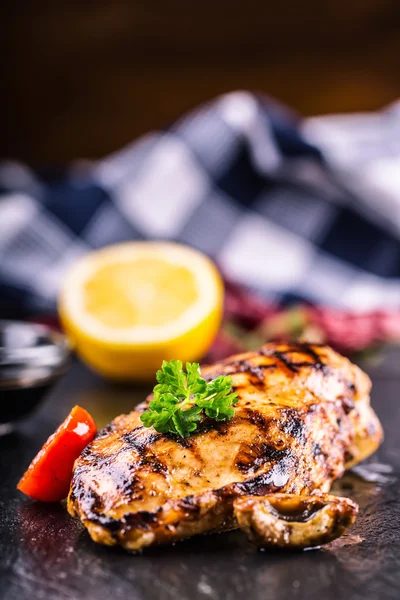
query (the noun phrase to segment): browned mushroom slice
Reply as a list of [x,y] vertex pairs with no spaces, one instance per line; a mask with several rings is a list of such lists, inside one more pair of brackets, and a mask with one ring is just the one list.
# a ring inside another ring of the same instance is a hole
[[346,498],[322,494],[305,496],[292,494],[277,493],[264,496],[247,496],[239,498],[234,502],[234,513],[239,526],[258,547],[296,548],[301,549],[325,544],[342,535],[347,528],[354,522],[358,509],[357,504]]

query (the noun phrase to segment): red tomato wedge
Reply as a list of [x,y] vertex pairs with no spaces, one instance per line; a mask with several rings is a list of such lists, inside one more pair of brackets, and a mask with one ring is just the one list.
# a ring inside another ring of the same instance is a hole
[[16,487],[26,495],[33,499],[45,502],[57,502],[67,497],[72,477],[73,465],[75,460],[86,446],[96,435],[96,426],[94,420],[88,412],[79,406],[75,406],[65,420],[49,438],[35,457]]

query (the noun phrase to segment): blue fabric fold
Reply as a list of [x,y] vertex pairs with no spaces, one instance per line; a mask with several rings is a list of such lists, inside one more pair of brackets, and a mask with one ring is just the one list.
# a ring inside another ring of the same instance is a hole
[[117,153],[96,163],[78,163],[66,167],[63,173],[35,172],[16,162],[0,163],[0,316],[26,316],[55,313],[57,295],[69,265],[91,249],[129,240],[168,239],[191,245],[213,257],[225,275],[268,299],[279,303],[298,300],[357,310],[400,306],[400,110],[396,104],[380,114],[351,115],[300,119],[273,100],[246,92],[234,92],[218,98],[179,119],[169,129],[148,134]]

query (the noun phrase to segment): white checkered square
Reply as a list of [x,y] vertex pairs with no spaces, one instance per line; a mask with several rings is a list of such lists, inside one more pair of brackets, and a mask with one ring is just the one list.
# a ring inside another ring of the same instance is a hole
[[265,291],[269,290],[278,290],[283,293],[290,291],[299,285],[303,279],[313,255],[313,248],[309,243],[254,213],[247,213],[232,232],[219,257],[219,261],[224,271],[228,276],[241,282]]
[[339,307],[343,305],[343,297],[354,279],[360,274],[359,270],[336,258],[324,253],[315,253],[303,280],[299,291],[312,301]]
[[198,165],[189,149],[178,139],[170,135],[165,135],[148,157],[145,164],[135,180],[124,182],[115,193],[115,201],[124,215],[133,226],[151,237],[164,238],[178,235],[183,225],[204,197],[211,183],[202,168]]
[[222,247],[241,217],[244,212],[221,191],[215,189],[211,194],[206,197],[194,211],[184,226],[178,241],[191,245],[205,253],[215,257]]
[[341,301],[342,306],[360,311],[384,308],[394,308],[398,309],[400,305],[400,280],[385,280],[376,276],[365,273],[360,273],[358,277],[353,280],[343,295]]
[[[5,252],[11,247],[14,239],[32,220],[39,210],[39,205],[34,199],[24,194],[16,193],[8,196],[0,200],[0,251]],[[1,263],[1,254],[0,261]]]
[[[241,137],[236,130],[228,126],[218,114],[206,108],[179,121],[176,127],[176,132],[187,145],[192,148],[201,165],[205,168],[211,177],[217,179],[230,163],[236,154],[238,146],[242,143]],[[213,143],[209,144],[212,138]]]

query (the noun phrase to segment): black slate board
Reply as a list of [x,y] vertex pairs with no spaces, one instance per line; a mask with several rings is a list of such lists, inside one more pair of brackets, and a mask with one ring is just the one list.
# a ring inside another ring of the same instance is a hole
[[147,390],[114,386],[103,382],[78,363],[56,388],[36,415],[20,427],[17,433],[0,439],[1,490],[0,505],[0,599],[5,600],[79,600],[114,600],[128,598],[134,600],[227,600],[241,598],[250,600],[287,599],[399,600],[400,592],[400,371],[400,352],[390,355],[381,366],[372,370],[374,384],[373,403],[384,425],[386,437],[384,444],[373,460],[393,467],[387,482],[376,484],[363,481],[352,475],[346,475],[340,485],[346,493],[360,503],[361,513],[349,536],[335,547],[298,553],[257,552],[239,532],[205,536],[164,548],[148,550],[141,555],[129,555],[118,549],[110,549],[93,544],[79,523],[70,518],[63,506],[46,506],[27,501],[14,489],[18,479],[34,454],[74,404],[79,403],[89,409],[101,427],[118,413],[127,411],[146,394]]

